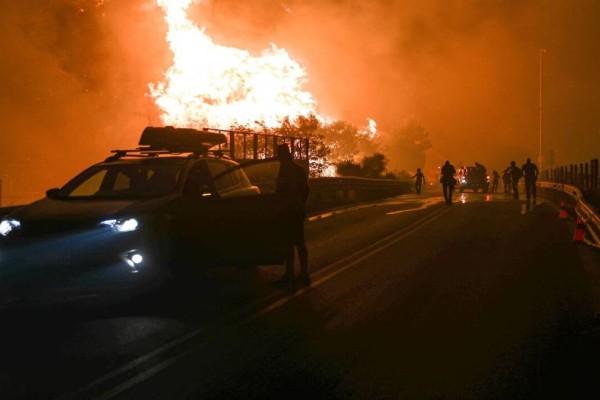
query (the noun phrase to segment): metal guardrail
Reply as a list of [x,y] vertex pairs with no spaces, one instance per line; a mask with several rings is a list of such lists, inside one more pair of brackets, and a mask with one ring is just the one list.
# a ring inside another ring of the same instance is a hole
[[311,191],[307,203],[307,210],[310,212],[348,204],[357,203],[391,197],[411,192],[412,183],[408,181],[404,181],[385,179],[375,179],[352,177],[321,177],[310,179],[310,185]]
[[404,187],[411,184],[410,182],[387,179],[375,179],[352,177],[322,177],[318,178],[314,178],[310,179],[311,188],[318,190],[322,188],[329,190],[341,190],[346,189],[365,190],[377,188],[395,188]]
[[600,247],[600,218],[597,214],[595,209],[586,202],[580,189],[574,186],[562,183],[546,182],[538,182],[537,186],[545,189],[549,189],[564,192],[576,200],[575,212],[584,219],[585,223],[586,229],[592,239],[590,244]]

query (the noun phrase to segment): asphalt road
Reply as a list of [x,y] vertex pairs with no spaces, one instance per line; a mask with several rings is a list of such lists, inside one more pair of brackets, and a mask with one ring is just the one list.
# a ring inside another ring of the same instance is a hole
[[498,195],[466,194],[452,206],[444,206],[436,196],[404,196],[381,203],[357,206],[313,217],[306,225],[312,273],[312,286],[281,287],[274,284],[284,271],[280,265],[248,270],[222,269],[207,271],[204,279],[185,290],[173,287],[118,306],[34,311],[6,316],[0,335],[0,398],[232,399],[303,398],[354,399],[502,399],[597,398],[596,378],[600,349],[600,330],[597,325],[600,260],[597,249],[571,243],[574,223],[558,220],[556,207],[543,201],[527,212],[523,203]]

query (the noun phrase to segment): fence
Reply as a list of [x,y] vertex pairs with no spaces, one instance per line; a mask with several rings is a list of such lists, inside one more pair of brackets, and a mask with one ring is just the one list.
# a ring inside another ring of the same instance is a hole
[[541,181],[557,183],[574,186],[580,190],[585,198],[596,207],[600,207],[600,191],[599,168],[599,159],[593,159],[586,163],[572,164],[544,170],[541,175]]
[[309,157],[309,139],[305,138],[248,132],[217,129],[209,129],[205,128],[204,132],[212,132],[225,134],[226,142],[225,146],[219,145],[219,149],[228,153],[231,158],[238,161],[252,159],[262,159],[275,157],[278,144],[288,144],[294,159],[308,163]]
[[307,208],[308,212],[322,210],[331,207],[391,197],[412,192],[413,183],[409,181],[404,181],[384,179],[374,179],[350,177],[323,177],[310,179],[311,192],[307,204]]
[[599,179],[599,159],[592,159],[591,161],[586,163],[572,164],[545,170],[541,175],[543,181],[561,183],[576,186],[581,190],[598,192],[600,184]]

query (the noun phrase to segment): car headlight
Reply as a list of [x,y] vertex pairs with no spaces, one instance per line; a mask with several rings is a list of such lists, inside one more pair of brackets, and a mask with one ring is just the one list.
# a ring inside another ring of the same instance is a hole
[[138,220],[134,218],[129,218],[127,219],[109,219],[105,220],[100,223],[102,225],[108,226],[114,230],[120,232],[127,232],[136,230],[139,226]]
[[20,228],[21,224],[18,220],[12,219],[5,219],[0,222],[0,233],[2,236],[6,236],[12,231],[16,229]]

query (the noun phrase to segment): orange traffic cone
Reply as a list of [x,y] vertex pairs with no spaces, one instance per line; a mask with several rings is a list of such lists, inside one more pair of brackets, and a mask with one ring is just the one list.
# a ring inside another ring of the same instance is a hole
[[577,219],[576,224],[576,228],[574,233],[573,242],[580,243],[584,241],[585,227],[585,222],[584,220],[580,215]]
[[564,220],[568,219],[567,208],[565,203],[561,201],[560,205],[559,218],[560,220]]

